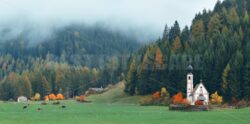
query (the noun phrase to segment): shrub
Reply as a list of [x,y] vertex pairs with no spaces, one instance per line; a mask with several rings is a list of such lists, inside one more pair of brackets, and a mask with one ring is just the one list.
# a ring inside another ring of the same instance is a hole
[[211,103],[213,104],[217,104],[221,105],[221,104],[223,101],[223,97],[219,95],[217,91],[215,93],[211,94]]
[[198,99],[195,103],[195,105],[204,105],[203,101],[199,100]]
[[244,100],[240,100],[242,101],[237,102],[236,107],[236,109],[245,108],[249,106],[248,102]]
[[183,99],[181,104],[185,105],[189,105],[190,103],[187,99]]
[[85,95],[81,95],[79,98],[80,103],[81,102],[84,102],[85,100]]
[[162,86],[161,91],[161,97],[164,98],[169,98],[169,94],[164,86],[163,88]]
[[80,97],[79,96],[75,96],[75,100],[78,101],[80,101]]
[[60,93],[58,95],[57,93],[56,99],[59,100],[64,100],[64,96]]
[[45,101],[49,101],[49,98],[47,94],[45,97],[44,95],[44,99]]
[[160,95],[159,91],[157,91],[153,94],[152,98],[155,100],[156,100],[160,99]]
[[85,102],[85,95],[81,95],[79,98],[79,101],[83,102],[84,100]]
[[51,93],[53,94],[49,94],[48,98],[49,96],[49,100],[56,100],[56,98],[55,94]]
[[183,98],[183,96],[181,92],[178,92],[177,94],[172,97],[173,104],[182,104]]
[[40,94],[39,93],[35,93],[35,96],[32,98],[36,101],[39,101],[40,99]]

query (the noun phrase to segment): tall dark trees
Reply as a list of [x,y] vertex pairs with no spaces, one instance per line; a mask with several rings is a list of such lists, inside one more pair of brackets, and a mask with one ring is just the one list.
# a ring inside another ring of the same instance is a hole
[[[135,56],[143,56],[144,58],[140,61],[136,61],[135,68],[137,70],[138,74],[135,84],[135,89],[141,92],[138,94],[150,94],[158,90],[157,87],[166,86],[171,95],[176,92],[185,90],[185,86],[186,82],[185,77],[187,65],[191,63],[194,67],[195,83],[197,83],[201,78],[209,91],[209,92],[213,92],[217,91],[222,94],[226,101],[233,99],[239,100],[244,98],[249,100],[250,80],[249,73],[250,61],[249,57],[250,45],[249,14],[250,10],[247,5],[250,5],[250,1],[245,0],[241,0],[241,2],[232,0],[226,0],[222,2],[217,2],[214,11],[205,11],[205,9],[201,15],[201,13],[197,14],[190,28],[186,27],[181,32],[177,20],[175,23],[170,29],[166,26],[161,40],[158,40],[155,44],[151,44],[136,53]],[[154,73],[158,70],[152,66],[152,60],[159,58],[153,53],[159,53],[156,47],[160,47],[163,58],[163,65],[165,65],[161,73]],[[148,70],[142,69],[144,67],[151,68]]]

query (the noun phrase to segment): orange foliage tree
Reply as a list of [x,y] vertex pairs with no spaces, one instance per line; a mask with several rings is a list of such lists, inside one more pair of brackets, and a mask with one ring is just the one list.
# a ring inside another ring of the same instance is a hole
[[156,51],[155,62],[157,64],[162,65],[163,63],[163,56],[160,48],[158,47]]
[[56,99],[59,100],[64,100],[64,96],[60,93],[58,95],[57,93]]
[[49,94],[48,98],[49,96],[49,100],[56,100],[56,95],[52,93],[50,94]]
[[174,104],[181,104],[183,99],[183,96],[181,92],[178,92],[177,94],[172,97],[173,103]]
[[81,95],[79,98],[80,103],[81,102],[84,102],[85,100],[85,95]]
[[189,101],[187,99],[183,98],[183,96],[181,92],[179,92],[172,97],[173,104],[179,104],[188,105],[189,103]]
[[161,99],[160,98],[160,93],[161,92],[157,91],[153,94],[152,98],[155,100]]

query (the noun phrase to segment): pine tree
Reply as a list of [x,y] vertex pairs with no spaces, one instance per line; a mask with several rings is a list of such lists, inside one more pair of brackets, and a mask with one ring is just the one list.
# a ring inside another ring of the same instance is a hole
[[125,91],[127,93],[131,95],[134,95],[135,93],[136,79],[137,81],[136,74],[136,62],[135,57],[133,57],[130,65],[126,80]]
[[173,27],[171,27],[169,34],[169,41],[173,41],[178,35],[179,37],[181,32],[180,29],[179,24],[176,20]]
[[249,20],[250,18],[247,10],[245,10],[244,14],[243,21],[245,24],[249,24]]
[[163,33],[163,37],[162,40],[165,41],[169,40],[169,32],[170,30],[167,24],[166,23],[165,28]]
[[218,13],[215,12],[212,16],[208,23],[208,30],[207,34],[208,32],[208,37],[209,39],[213,38],[214,35],[219,33],[220,31],[221,25],[222,27],[220,17]]
[[42,92],[41,91],[42,94],[40,95],[44,96],[50,94],[51,90],[51,89],[50,85],[45,76],[42,76],[42,80],[41,85],[42,83],[42,90],[41,88]]
[[248,99],[249,101],[250,99],[250,91],[249,93],[250,89],[250,42],[249,44],[248,42],[246,51],[245,56],[244,68],[243,75],[243,92],[244,90],[243,94],[244,98]]

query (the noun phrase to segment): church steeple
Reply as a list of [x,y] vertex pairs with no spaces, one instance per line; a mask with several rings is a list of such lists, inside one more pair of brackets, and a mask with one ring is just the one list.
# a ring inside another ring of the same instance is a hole
[[193,94],[193,76],[192,72],[193,68],[190,64],[187,69],[188,72],[187,77],[187,95],[186,93],[187,97],[187,100],[190,102],[192,102]]

